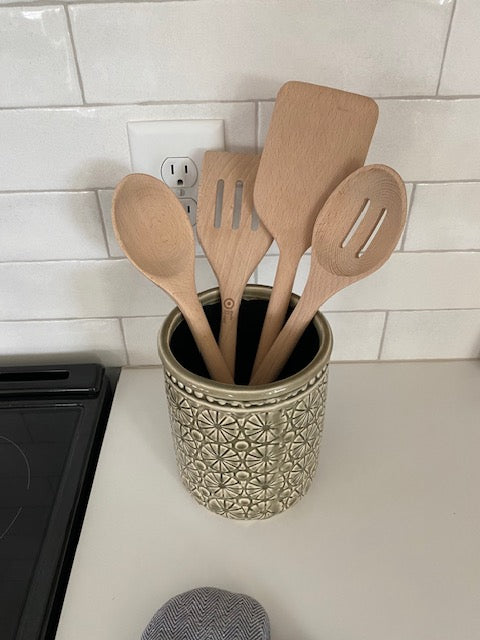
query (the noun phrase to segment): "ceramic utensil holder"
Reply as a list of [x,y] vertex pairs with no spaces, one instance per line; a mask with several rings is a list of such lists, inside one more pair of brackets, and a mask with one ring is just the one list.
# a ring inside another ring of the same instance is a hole
[[[316,471],[324,417],[329,357],[332,349],[332,332],[325,318],[319,311],[307,328],[276,382],[255,387],[247,385],[253,363],[271,288],[258,285],[247,285],[240,310],[237,347],[236,385],[221,384],[210,379],[188,328],[178,308],[174,309],[166,319],[158,337],[159,354],[163,363],[169,412],[177,463],[183,483],[198,502],[215,513],[234,519],[266,519],[294,505],[307,492]],[[218,288],[200,293],[200,299],[214,332],[218,336],[220,318],[220,306]],[[299,296],[292,295],[291,308],[295,306]]]

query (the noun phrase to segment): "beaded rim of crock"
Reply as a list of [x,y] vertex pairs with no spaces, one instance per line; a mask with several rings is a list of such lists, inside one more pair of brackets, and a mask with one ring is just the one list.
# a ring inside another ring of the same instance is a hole
[[172,384],[176,386],[179,390],[196,399],[204,402],[208,402],[213,407],[223,407],[242,409],[260,408],[268,406],[278,406],[289,401],[295,397],[299,397],[309,392],[312,386],[323,378],[326,380],[328,375],[328,362],[322,369],[322,370],[300,387],[281,395],[273,397],[250,401],[244,400],[241,401],[230,398],[223,399],[207,393],[199,386],[192,384],[186,384],[178,379],[164,367],[164,373],[169,379]]

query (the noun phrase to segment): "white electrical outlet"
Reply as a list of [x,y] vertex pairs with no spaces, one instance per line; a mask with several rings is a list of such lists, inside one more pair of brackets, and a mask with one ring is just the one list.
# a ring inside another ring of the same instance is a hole
[[208,150],[223,150],[225,145],[223,120],[166,120],[160,121],[128,122],[127,126],[132,168],[132,172],[147,173],[163,180],[181,200],[183,206],[194,223],[199,180],[204,152]]
[[161,169],[161,178],[167,185],[174,189],[189,188],[194,186],[197,180],[198,174],[196,165],[192,159],[188,157],[179,158],[171,157],[167,157],[162,164]]

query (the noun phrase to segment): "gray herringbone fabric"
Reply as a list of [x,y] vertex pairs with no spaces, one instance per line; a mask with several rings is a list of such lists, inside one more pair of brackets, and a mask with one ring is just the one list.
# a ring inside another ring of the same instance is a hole
[[270,629],[268,617],[262,606],[254,599],[248,596],[214,588],[205,587],[191,590],[176,596],[171,599],[158,610],[143,633],[140,640],[270,640]]

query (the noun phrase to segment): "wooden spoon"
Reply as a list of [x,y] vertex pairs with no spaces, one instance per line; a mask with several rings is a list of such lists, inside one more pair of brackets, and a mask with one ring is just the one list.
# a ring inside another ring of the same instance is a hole
[[359,169],[345,179],[330,196],[320,212],[313,230],[311,265],[309,275],[302,295],[290,317],[252,378],[251,384],[263,384],[273,381],[282,370],[296,344],[320,306],[336,292],[374,272],[388,259],[395,247],[404,227],[406,216],[406,195],[404,185],[399,175],[392,169],[383,165],[370,165]]
[[333,189],[353,171],[362,166],[365,160],[378,117],[378,107],[372,99],[360,95],[295,81],[284,84],[278,93],[272,118],[257,175],[254,193],[255,206],[259,216],[279,246],[279,262],[254,365],[254,372],[278,334],[284,322],[299,260],[311,244],[313,227],[318,213]]
[[222,316],[219,340],[219,346],[231,373],[234,375],[237,336],[238,314],[243,293],[248,280],[271,244],[272,237],[260,221],[253,208],[253,191],[260,155],[233,153],[218,151],[207,151],[204,156],[197,206],[197,232],[200,242],[216,276],[219,286],[222,305]]
[[196,292],[194,270],[195,251],[193,230],[187,215],[173,192],[161,181],[151,176],[143,174],[131,174],[122,179],[115,189],[112,208],[113,225],[117,241],[126,255],[136,268],[171,296],[181,311],[190,329],[212,378],[220,382],[233,383],[233,378],[222,356]]

